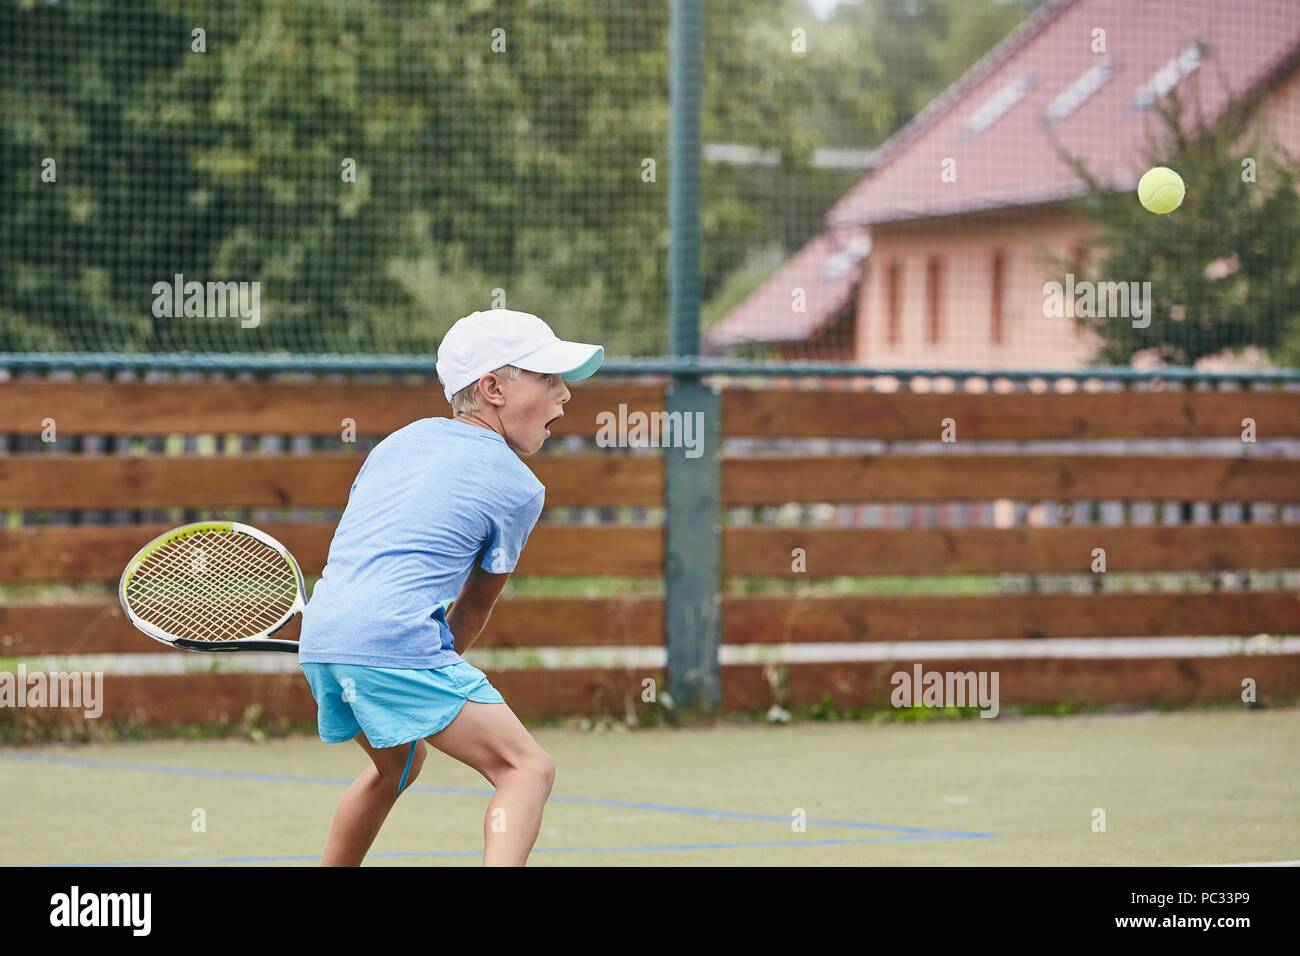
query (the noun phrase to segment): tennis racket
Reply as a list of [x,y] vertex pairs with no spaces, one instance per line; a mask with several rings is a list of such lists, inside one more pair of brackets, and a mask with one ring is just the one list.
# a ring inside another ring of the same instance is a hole
[[142,632],[170,646],[202,652],[249,651],[298,652],[297,641],[271,638],[305,607],[305,582],[300,566],[287,549],[271,536],[252,527],[234,522],[200,522],[174,528],[145,545],[126,566],[119,584],[119,600],[128,619]]

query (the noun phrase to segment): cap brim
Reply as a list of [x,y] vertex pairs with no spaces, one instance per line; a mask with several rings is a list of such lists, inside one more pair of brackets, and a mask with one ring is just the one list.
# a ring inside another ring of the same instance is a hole
[[557,340],[523,358],[510,363],[522,369],[542,373],[560,373],[565,381],[580,381],[593,375],[603,363],[603,346]]

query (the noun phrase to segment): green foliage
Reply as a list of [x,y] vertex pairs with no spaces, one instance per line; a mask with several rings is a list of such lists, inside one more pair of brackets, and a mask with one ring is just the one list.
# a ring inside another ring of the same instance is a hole
[[[887,126],[892,131],[903,126],[1042,4],[1040,0],[864,0],[860,3],[838,6],[833,25],[847,36],[865,38],[872,59],[878,64],[878,81],[885,105]],[[861,89],[868,79],[858,71],[850,71],[855,86],[843,85],[841,95],[848,101],[854,97],[854,88]]]
[[862,721],[874,724],[893,723],[923,723],[937,721],[965,720],[979,717],[981,710],[977,707],[899,707],[837,706],[829,692],[825,692],[819,700],[809,706],[792,708],[791,713],[795,719],[818,721]]
[[[55,4],[23,0],[0,11],[0,351],[431,352],[448,324],[470,310],[502,304],[536,310],[568,337],[604,343],[610,355],[651,355],[665,350],[668,148],[668,3],[596,5],[578,0],[419,3],[370,0],[149,0],[125,6],[105,0]],[[755,250],[794,250],[820,227],[820,216],[860,173],[809,169],[816,147],[876,145],[1035,4],[1029,0],[873,0],[820,23],[802,0],[712,0],[704,6],[703,140],[773,148],[783,157],[778,169],[705,164],[701,186],[702,290],[713,314],[755,286]],[[244,329],[237,318],[155,318],[153,286],[179,274],[194,282],[260,282],[261,323]],[[807,31],[806,53],[792,48],[794,29]],[[57,181],[41,181],[44,160],[56,162]],[[355,161],[355,183],[342,180],[346,160]],[[655,161],[655,181],[642,178],[647,159]],[[201,26],[207,51],[193,49]]]
[[1300,357],[1300,199],[1294,186],[1300,175],[1300,164],[1250,124],[1250,115],[1239,103],[1213,126],[1203,123],[1201,109],[1190,110],[1185,101],[1173,96],[1155,107],[1161,132],[1148,151],[1149,166],[1164,165],[1181,174],[1187,189],[1182,207],[1167,216],[1146,212],[1132,192],[1117,192],[1076,160],[1069,160],[1090,188],[1079,207],[1099,224],[1104,255],[1091,279],[1098,282],[1151,282],[1150,326],[1136,329],[1129,318],[1081,317],[1078,321],[1098,335],[1102,343],[1095,359],[1103,364],[1125,364],[1145,349],[1166,364],[1190,365],[1207,356],[1254,346],[1293,366]]
[[51,720],[44,714],[14,710],[0,713],[0,745],[40,745],[58,743],[75,743],[79,744],[165,740],[199,741],[204,740],[236,740],[256,743],[296,736],[316,736],[315,721],[268,720],[255,705],[249,708],[241,719],[217,723],[138,724],[119,719],[78,722],[60,722]]
[[[0,350],[428,352],[456,316],[501,302],[539,311],[569,335],[604,343],[611,354],[654,354],[664,349],[667,148],[667,3],[598,11],[582,1],[397,4],[380,0],[257,0],[143,3],[124,14],[117,4],[8,5],[0,14],[0,104]],[[779,21],[790,0],[726,0],[708,5],[713,40],[706,109],[794,156],[814,141],[798,106],[815,93],[821,74],[794,59]],[[192,281],[259,281],[262,323],[247,330],[232,318],[154,318],[152,286],[179,273]],[[702,220],[714,230],[753,231],[758,215],[750,202],[725,189],[705,193]],[[771,95],[740,79],[771,70]],[[206,53],[190,50],[196,24],[206,29]],[[41,182],[41,162],[56,161],[57,183]],[[344,161],[356,161],[356,182],[343,182]],[[647,158],[657,163],[655,182],[642,181]]]

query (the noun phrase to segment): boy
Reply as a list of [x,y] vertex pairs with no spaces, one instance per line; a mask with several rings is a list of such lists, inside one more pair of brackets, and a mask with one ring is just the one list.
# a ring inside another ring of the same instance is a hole
[[480,635],[542,509],[545,488],[517,456],[537,452],[571,396],[564,382],[589,378],[603,361],[603,347],[559,340],[547,324],[533,314],[497,309],[468,315],[454,323],[438,348],[437,371],[455,418],[422,418],[380,441],[363,463],[330,547],[327,564],[303,614],[299,659],[319,708],[319,734],[327,744],[355,740],[374,762],[343,794],[325,846],[322,865],[359,865],[400,793],[418,776],[427,752],[424,741],[479,771],[496,788],[484,821],[484,865],[524,865],[536,839],[555,766],[479,670],[459,656]]

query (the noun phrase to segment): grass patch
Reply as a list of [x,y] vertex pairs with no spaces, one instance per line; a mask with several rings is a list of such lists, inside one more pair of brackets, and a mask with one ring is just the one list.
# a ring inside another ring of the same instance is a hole
[[185,741],[230,740],[259,743],[296,736],[317,734],[316,721],[272,720],[265,718],[259,705],[251,705],[239,720],[220,722],[153,724],[138,724],[117,719],[68,724],[40,720],[19,711],[0,712],[0,746],[25,746],[55,744],[87,744],[178,740]]
[[511,577],[503,592],[503,597],[530,598],[604,598],[627,597],[664,597],[663,579],[623,576],[539,576]]

